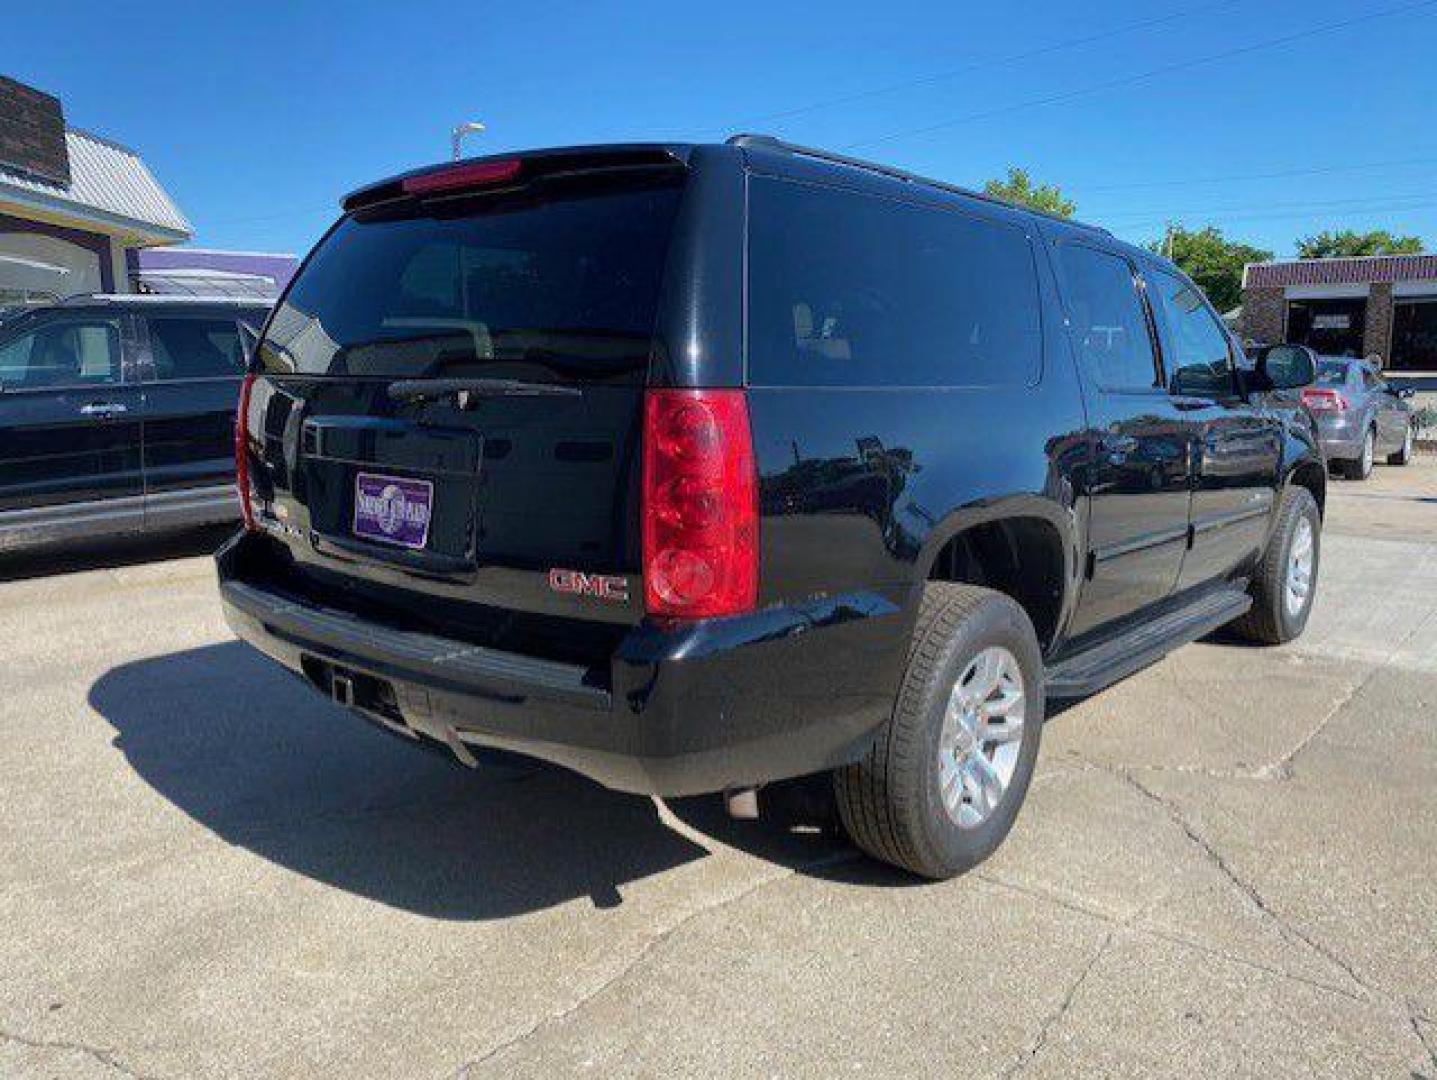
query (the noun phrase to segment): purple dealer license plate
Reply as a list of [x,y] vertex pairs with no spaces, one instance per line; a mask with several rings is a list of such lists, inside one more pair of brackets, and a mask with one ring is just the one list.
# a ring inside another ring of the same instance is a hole
[[429,481],[360,473],[356,475],[353,531],[356,536],[368,540],[415,549],[423,548],[427,542],[433,501],[433,484]]

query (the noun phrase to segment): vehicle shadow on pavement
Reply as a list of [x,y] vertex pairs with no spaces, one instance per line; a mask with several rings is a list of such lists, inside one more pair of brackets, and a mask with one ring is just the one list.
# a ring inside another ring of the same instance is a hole
[[587,895],[600,908],[619,904],[620,886],[704,857],[707,849],[663,823],[652,800],[612,792],[566,771],[513,758],[471,771],[418,750],[352,716],[245,646],[231,642],[137,661],[108,671],[90,687],[89,703],[116,731],[114,744],[143,779],[179,809],[227,842],[317,881],[408,911],[454,920],[496,919],[536,911]]
[[166,560],[212,554],[235,532],[235,525],[216,525],[160,536],[143,536],[103,539],[65,545],[63,549],[14,552],[0,552],[0,582],[14,581],[101,569],[113,569]]

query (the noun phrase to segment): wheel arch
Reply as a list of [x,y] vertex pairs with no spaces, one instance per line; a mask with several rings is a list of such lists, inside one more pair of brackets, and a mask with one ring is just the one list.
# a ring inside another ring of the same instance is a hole
[[990,587],[1013,598],[1028,613],[1045,654],[1051,651],[1068,619],[1076,595],[1081,563],[1074,516],[1048,499],[1032,496],[1007,499],[966,507],[946,517],[930,532],[916,568],[923,582],[941,581]]

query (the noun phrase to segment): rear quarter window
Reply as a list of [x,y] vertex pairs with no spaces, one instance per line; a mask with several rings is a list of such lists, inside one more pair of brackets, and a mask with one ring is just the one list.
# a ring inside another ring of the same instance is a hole
[[1033,384],[1041,372],[1041,326],[1038,285],[1031,243],[1019,228],[961,212],[801,183],[754,176],[750,183],[748,380],[751,385],[800,386],[971,387]]

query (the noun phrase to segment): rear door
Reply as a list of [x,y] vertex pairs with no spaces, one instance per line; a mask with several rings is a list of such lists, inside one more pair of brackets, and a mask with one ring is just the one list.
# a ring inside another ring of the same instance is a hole
[[1094,458],[1087,485],[1090,509],[1086,583],[1071,628],[1075,636],[1097,629],[1165,599],[1175,586],[1186,547],[1190,494],[1189,479],[1193,425],[1190,415],[1173,400],[1162,383],[1154,332],[1135,267],[1125,256],[1081,242],[1063,242],[1056,247],[1071,339],[1084,379]]
[[126,315],[108,308],[65,308],[43,312],[9,323],[0,337],[0,523],[7,517],[10,524],[51,522],[71,532],[121,525],[129,514],[138,525],[142,493],[139,392],[125,361],[132,327]]
[[1150,266],[1145,273],[1146,290],[1157,318],[1169,393],[1173,404],[1194,427],[1190,552],[1185,557],[1178,583],[1179,590],[1228,575],[1259,555],[1265,541],[1274,500],[1281,449],[1281,421],[1271,410],[1251,405],[1238,395],[1229,337],[1196,286],[1164,269]]
[[[642,612],[637,508],[640,412],[682,172],[661,167],[567,176],[439,198],[401,198],[348,214],[311,255],[266,329],[249,410],[251,480],[258,523],[286,546],[304,588],[385,606],[410,621],[443,618],[447,630],[467,620],[498,635],[524,629],[514,615],[574,615],[608,623],[633,621]],[[556,650],[582,649],[581,635],[571,628]],[[603,582],[588,592],[565,587],[577,580]]]
[[147,522],[155,527],[239,513],[231,490],[234,471],[233,424],[245,359],[240,321],[242,312],[234,305],[183,305],[146,306],[137,316],[142,325],[142,373],[144,392],[144,468]]

